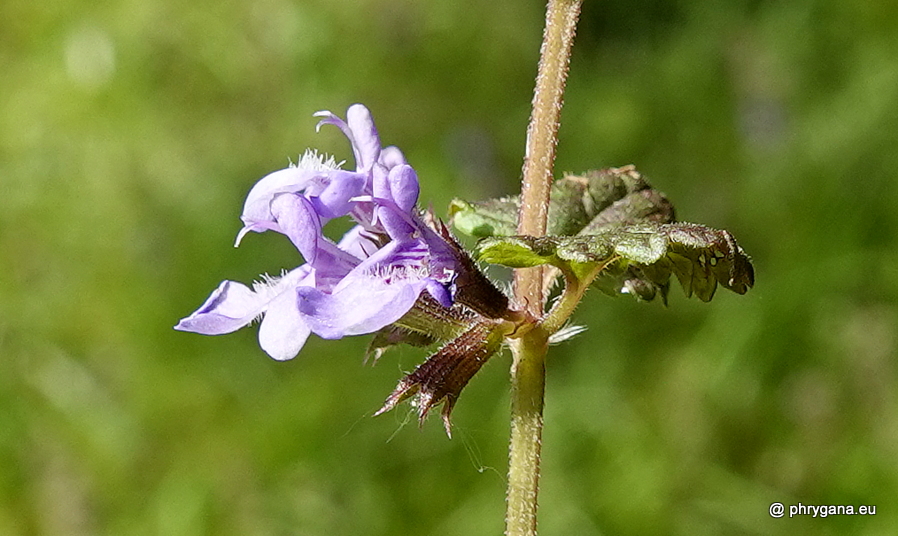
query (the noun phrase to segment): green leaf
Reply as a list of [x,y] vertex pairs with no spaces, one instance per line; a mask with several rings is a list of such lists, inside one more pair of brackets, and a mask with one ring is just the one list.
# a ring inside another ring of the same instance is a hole
[[709,301],[714,293],[715,282],[728,289],[743,295],[754,283],[754,272],[750,259],[729,231],[713,229],[699,224],[682,223],[661,226],[670,243],[668,256],[674,265],[672,269],[689,297],[691,289],[702,301]]
[[592,216],[587,210],[584,200],[586,195],[587,183],[576,177],[568,176],[554,182],[551,189],[547,226],[547,234],[564,236],[575,234],[587,224]]
[[694,295],[703,301],[711,301],[718,284],[739,294],[744,294],[754,283],[754,272],[749,258],[728,231],[714,229],[703,225],[688,223],[656,224],[652,223],[642,223],[630,226],[624,226],[610,233],[617,254],[621,255],[622,260],[602,273],[596,281],[597,286],[607,291],[616,287],[617,292],[623,291],[644,299],[652,299],[657,292],[665,299],[671,273],[679,281],[687,297]]
[[455,228],[468,235],[480,238],[492,236],[509,236],[515,233],[519,208],[518,197],[488,200],[484,202],[471,203],[457,198],[450,203],[449,214],[452,224]]
[[674,207],[663,194],[654,189],[633,166],[587,171],[580,175],[567,175],[553,184],[549,209],[548,238],[514,236],[520,203],[517,196],[477,203],[454,200],[450,208],[453,223],[460,231],[479,237],[489,237],[480,242],[478,248],[480,260],[516,268],[544,265],[552,265],[578,278],[591,277],[598,267],[603,268],[592,284],[612,296],[627,293],[648,301],[660,295],[665,302],[671,275],[675,276],[688,296],[695,295],[704,302],[712,299],[718,284],[742,295],[753,285],[754,275],[750,260],[729,232],[695,224],[675,223]]
[[648,224],[635,224],[606,231],[616,254],[633,263],[647,265],[657,262],[667,253],[668,243],[663,234],[658,232],[659,226]]
[[611,168],[588,171],[579,176],[570,175],[566,178],[578,178],[586,182],[588,195],[587,208],[591,218],[595,216],[617,201],[632,193],[652,188],[649,184],[633,165],[628,165],[620,168]]
[[478,244],[476,253],[479,260],[514,268],[524,268],[550,264],[556,264],[558,260],[555,255],[556,243],[553,237],[536,238],[529,236],[514,236],[510,237],[492,237],[481,240]]
[[571,236],[554,236],[539,238],[523,236],[487,238],[478,243],[478,254],[481,260],[514,268],[553,265],[579,278],[604,264],[593,284],[609,294],[629,293],[649,301],[659,294],[666,300],[671,274],[675,275],[688,297],[694,294],[703,301],[710,301],[718,285],[743,295],[755,282],[751,261],[729,232],[691,223],[662,224],[650,222],[609,227],[596,234]]
[[[673,220],[673,207],[661,193],[651,189],[648,183],[632,165],[623,167],[589,171],[579,175],[568,175],[554,182],[550,194],[547,234],[551,236],[569,236],[578,234],[593,234],[610,225],[643,221],[669,222]],[[454,227],[464,233],[480,238],[495,236],[514,236],[517,226],[517,218],[520,206],[519,196],[514,196],[473,203],[457,199],[450,203],[449,213]]]
[[597,234],[605,230],[624,224],[635,224],[641,222],[668,223],[673,222],[675,218],[675,211],[673,206],[662,193],[651,189],[646,189],[630,193],[608,206],[599,213],[581,230],[579,234]]

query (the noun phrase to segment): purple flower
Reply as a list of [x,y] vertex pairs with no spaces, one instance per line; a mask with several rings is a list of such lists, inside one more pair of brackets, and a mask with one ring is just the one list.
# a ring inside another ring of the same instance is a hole
[[[328,111],[314,114],[323,118],[318,125],[331,124],[340,128],[351,142],[356,162],[356,171],[343,170],[333,161],[308,150],[297,164],[265,176],[249,191],[241,219],[245,223],[237,238],[237,245],[249,231],[260,232],[271,230],[287,235],[305,259],[307,263],[277,278],[266,277],[251,288],[233,281],[224,281],[197,311],[180,321],[175,329],[213,335],[232,332],[261,317],[259,337],[261,347],[274,359],[285,360],[296,356],[311,332],[328,339],[374,332],[400,319],[414,304],[423,290],[447,307],[453,303],[455,280],[461,269],[450,245],[423,222],[415,209],[419,190],[417,175],[396,147],[382,148],[369,110],[358,103],[348,109],[346,122]],[[358,223],[336,245],[320,232],[328,220],[349,215]]]
[[[315,152],[307,151],[298,164],[272,173],[262,178],[249,192],[241,218],[245,225],[238,235],[237,244],[248,231],[260,232],[272,230],[284,233],[292,240],[309,263],[314,261],[316,243],[321,236],[321,228],[329,220],[350,214],[363,225],[372,219],[374,207],[370,197],[374,193],[375,185],[390,181],[390,171],[399,166],[408,166],[400,150],[394,147],[381,148],[379,137],[368,109],[359,103],[348,108],[346,122],[328,111],[317,112],[315,116],[324,117],[318,124],[317,129],[328,123],[339,127],[351,142],[357,165],[355,171],[344,171],[331,159],[325,161]],[[405,183],[398,195],[403,208],[411,211],[418,197],[418,185],[415,177],[413,183]],[[370,198],[367,202],[355,200],[364,194]],[[286,193],[294,194],[294,198],[279,199]]]

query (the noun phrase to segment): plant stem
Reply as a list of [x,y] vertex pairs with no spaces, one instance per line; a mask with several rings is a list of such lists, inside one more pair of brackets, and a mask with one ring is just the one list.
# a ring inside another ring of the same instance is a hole
[[[518,233],[533,236],[545,235],[559,121],[572,43],[582,0],[549,0],[531,118],[527,134]],[[511,430],[505,535],[510,536],[536,536],[537,520],[539,469],[545,377],[545,358],[549,333],[538,327],[518,339],[511,341],[513,356],[511,402]],[[545,305],[545,293],[541,268],[515,269],[515,300],[534,319],[541,319]]]
[[514,358],[512,368],[512,411],[508,482],[506,502],[506,536],[537,535],[537,501],[539,478],[543,401],[545,382],[545,355],[547,347],[547,337],[542,329],[534,329],[521,338],[511,341]]
[[[563,102],[563,94],[568,71],[570,52],[582,0],[549,0],[539,66],[533,100],[533,110],[528,128],[524,162],[521,201],[517,232],[522,235],[541,236],[545,234],[560,115]],[[536,319],[541,315],[544,302],[541,268],[515,271],[515,294],[519,301]]]
[[561,329],[573,313],[589,286],[595,278],[606,267],[620,258],[614,255],[604,263],[596,266],[590,271],[577,276],[569,272],[564,272],[565,284],[562,294],[545,317],[540,327],[548,334],[552,334]]

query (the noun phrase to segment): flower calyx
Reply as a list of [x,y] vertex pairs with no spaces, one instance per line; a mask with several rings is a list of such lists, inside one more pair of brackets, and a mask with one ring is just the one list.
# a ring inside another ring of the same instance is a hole
[[380,415],[395,408],[400,403],[411,398],[418,415],[419,425],[423,425],[430,411],[435,407],[442,404],[441,416],[446,433],[451,439],[451,426],[450,415],[462,390],[492,355],[500,349],[504,339],[510,330],[511,323],[480,316],[463,332],[443,346],[412,372],[406,375],[388,397],[383,405],[374,415]]

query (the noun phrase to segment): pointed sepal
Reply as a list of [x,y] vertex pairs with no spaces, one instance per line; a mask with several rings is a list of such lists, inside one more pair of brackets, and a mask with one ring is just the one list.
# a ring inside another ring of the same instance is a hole
[[445,345],[412,372],[404,377],[375,414],[377,416],[394,408],[403,401],[412,398],[412,404],[416,408],[419,422],[422,426],[428,414],[435,407],[443,403],[441,415],[446,434],[451,438],[451,412],[462,390],[492,355],[500,349],[504,336],[509,332],[508,323],[482,318],[466,331]]
[[518,314],[510,310],[508,297],[492,282],[488,279],[468,253],[459,243],[448,227],[440,220],[433,216],[432,212],[424,218],[429,226],[443,238],[450,248],[460,269],[454,282],[455,290],[455,301],[488,318],[513,320],[517,318]]
[[376,364],[382,355],[390,348],[402,344],[407,344],[414,347],[425,347],[436,343],[438,339],[428,334],[423,332],[407,329],[395,324],[391,324],[383,328],[374,334],[374,337],[369,344],[365,354],[365,362],[372,361]]

